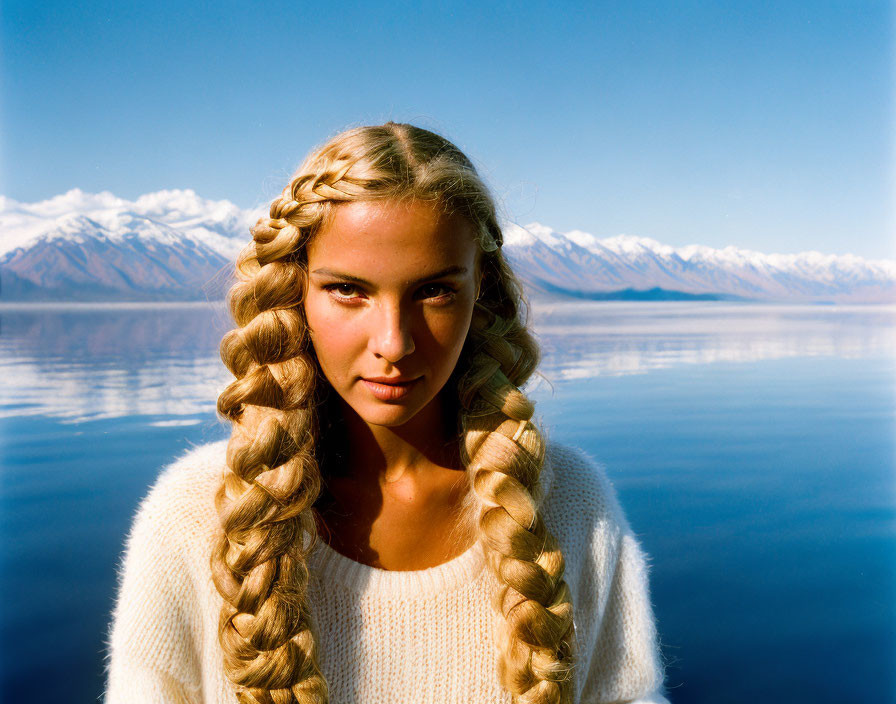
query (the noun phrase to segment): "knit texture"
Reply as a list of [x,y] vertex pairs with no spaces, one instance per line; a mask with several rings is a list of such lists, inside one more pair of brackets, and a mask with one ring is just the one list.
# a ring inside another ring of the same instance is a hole
[[[509,704],[512,697],[499,686],[491,595],[499,587],[489,572],[479,543],[447,563],[420,571],[388,571],[353,562],[320,540],[310,556],[309,600],[318,633],[322,671],[330,686],[331,704],[363,704],[385,701],[401,704]],[[235,693],[225,676],[216,632],[222,600],[212,583],[209,560],[219,521],[212,499],[225,469],[226,440],[195,448],[164,469],[136,513],[119,571],[118,594],[108,634],[106,704],[235,704]],[[583,704],[626,702],[668,704],[662,689],[663,675],[649,595],[646,560],[602,468],[576,449],[549,442],[542,478],[541,510],[546,525],[558,541],[566,560],[565,577],[573,598],[576,645],[575,701]]]

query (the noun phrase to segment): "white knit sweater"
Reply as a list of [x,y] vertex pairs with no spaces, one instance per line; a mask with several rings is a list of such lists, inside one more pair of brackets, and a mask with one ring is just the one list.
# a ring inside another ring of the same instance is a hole
[[[508,704],[512,698],[498,683],[490,595],[497,587],[478,544],[445,564],[419,571],[388,571],[360,564],[336,552],[321,540],[311,555],[310,604],[320,636],[321,668],[330,686],[331,704]],[[164,469],[136,514],[119,574],[119,590],[108,637],[106,704],[234,704],[237,699],[223,671],[216,630],[222,601],[211,580],[209,558],[219,521],[212,499],[224,469],[226,440],[195,448]],[[540,507],[546,524],[561,546],[566,562],[565,578],[573,596],[576,645],[575,701],[584,704],[619,702],[666,703],[649,593],[645,558],[603,471],[578,451],[550,443],[541,480],[544,496]]]

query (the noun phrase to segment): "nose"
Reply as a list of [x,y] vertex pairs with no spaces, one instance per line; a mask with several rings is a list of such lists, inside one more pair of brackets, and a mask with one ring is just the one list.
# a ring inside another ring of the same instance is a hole
[[415,351],[415,346],[411,326],[410,316],[402,312],[400,304],[383,304],[380,308],[379,315],[373,316],[372,324],[373,328],[370,333],[370,349],[376,356],[384,359],[391,363],[395,363]]

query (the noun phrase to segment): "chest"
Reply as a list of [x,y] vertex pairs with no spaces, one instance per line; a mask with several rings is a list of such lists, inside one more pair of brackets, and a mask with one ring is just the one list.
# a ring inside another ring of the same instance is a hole
[[465,507],[463,488],[453,484],[422,489],[409,482],[396,483],[377,490],[368,490],[349,483],[334,486],[318,505],[318,530],[322,540],[339,553],[359,563],[385,570],[403,571],[428,569],[449,561],[464,553],[475,541],[475,532],[470,529],[469,507]]
[[[430,571],[434,591],[421,593],[420,572],[412,576],[413,585],[399,573],[363,572],[349,575],[349,579],[362,576],[375,584],[376,598],[365,597],[356,584],[349,589],[337,583],[311,580],[309,598],[319,632],[321,667],[331,689],[331,702],[395,701],[396,692],[402,693],[401,702],[439,704],[477,702],[492,704],[509,704],[510,698],[499,684],[495,659],[497,652],[494,636],[495,615],[488,599],[494,586],[487,569],[462,575],[469,566],[464,557]],[[378,583],[381,576],[387,579],[386,587]]]

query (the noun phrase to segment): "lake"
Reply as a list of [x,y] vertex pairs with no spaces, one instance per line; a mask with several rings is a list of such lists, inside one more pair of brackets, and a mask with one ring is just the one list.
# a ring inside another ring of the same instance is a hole
[[[542,374],[527,387],[537,404],[537,417],[554,440],[577,445],[602,462],[650,559],[651,591],[666,661],[669,696],[674,704],[721,702],[896,702],[896,311],[895,307],[795,306],[709,302],[536,304],[531,317],[543,349]],[[0,505],[0,630],[6,651],[1,663],[2,701],[95,703],[103,688],[103,640],[115,592],[116,568],[134,509],[162,467],[188,447],[226,437],[229,429],[215,417],[215,399],[229,380],[216,351],[221,336],[231,326],[222,305],[0,307],[0,427],[2,434]]]

